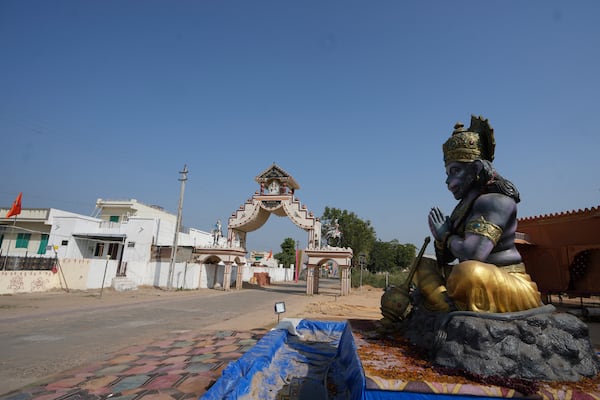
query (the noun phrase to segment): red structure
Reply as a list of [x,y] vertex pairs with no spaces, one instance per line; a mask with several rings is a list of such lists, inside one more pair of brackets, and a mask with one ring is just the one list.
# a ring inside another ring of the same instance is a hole
[[582,210],[565,212],[541,216],[521,218],[518,222],[516,245],[524,260],[527,271],[536,283],[543,296],[551,294],[566,294],[572,297],[588,297],[592,295],[600,295],[600,206]]

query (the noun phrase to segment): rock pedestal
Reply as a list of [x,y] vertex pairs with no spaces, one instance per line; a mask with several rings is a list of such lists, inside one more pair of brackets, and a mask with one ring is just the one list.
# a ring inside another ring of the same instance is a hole
[[565,313],[558,313],[551,304],[534,309],[520,312],[495,314],[458,311],[449,313],[433,313],[415,305],[405,324],[405,335],[414,345],[430,350],[431,361],[440,366],[463,370],[482,376],[499,376],[532,380],[555,381],[577,381],[584,377],[595,377],[600,371],[600,361],[592,346],[587,325],[573,315]]

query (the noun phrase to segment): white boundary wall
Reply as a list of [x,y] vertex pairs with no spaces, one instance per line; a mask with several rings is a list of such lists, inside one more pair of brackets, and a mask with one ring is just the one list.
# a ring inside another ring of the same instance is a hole
[[[127,264],[126,276],[137,285],[148,286],[168,287],[168,278],[170,262],[131,262]],[[173,288],[180,289],[198,289],[200,286],[200,264],[183,262],[174,264],[173,275]]]
[[52,271],[0,271],[0,295],[23,293],[28,293],[43,292],[61,288],[61,284],[57,273],[53,273]]
[[243,281],[247,282],[252,278],[254,273],[268,273],[271,279],[271,282],[279,282],[290,281],[294,280],[294,268],[270,267],[252,267],[244,266]]
[[[112,281],[115,276],[118,265],[118,260],[86,259],[60,259],[60,268],[55,274],[51,271],[0,271],[0,294],[41,292],[59,289],[82,290],[111,287]],[[215,282],[215,268],[216,270],[216,282],[222,282],[224,277],[224,265],[185,263],[176,263],[174,267],[173,282],[173,289],[184,289],[214,288]],[[126,276],[138,286],[150,286],[167,287],[168,274],[170,262],[153,262],[129,261],[127,265]],[[294,269],[277,267],[254,267],[244,266],[243,276],[242,280],[248,283],[255,273],[268,273],[272,282],[292,281],[294,277]],[[230,285],[234,285],[237,277],[237,266],[233,265]]]
[[[242,280],[244,282],[249,282],[254,275],[254,273],[268,273],[271,279],[271,282],[277,282],[292,281],[294,278],[294,268],[270,267],[254,267],[244,266]],[[200,269],[199,284],[198,288],[214,288],[215,282],[221,283],[224,278],[224,264],[203,264]],[[237,265],[232,266],[231,280],[230,285],[234,285],[237,278]],[[216,271],[216,280],[215,277],[215,269]]]

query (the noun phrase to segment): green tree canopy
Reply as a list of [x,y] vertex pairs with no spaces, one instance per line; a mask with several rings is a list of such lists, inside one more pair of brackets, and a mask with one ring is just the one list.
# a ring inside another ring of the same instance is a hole
[[376,238],[376,233],[369,220],[362,220],[353,212],[330,207],[325,207],[321,220],[322,224],[322,235],[324,235],[326,230],[326,225],[330,225],[337,219],[341,233],[342,231],[341,243],[341,247],[349,247],[353,250],[354,256],[352,261],[353,267],[358,267],[359,257],[359,253],[365,253],[367,260],[367,268],[373,272],[389,271],[390,272],[397,272],[406,268],[410,267],[416,255],[417,248],[412,244],[402,244],[396,239],[389,242],[384,242]]
[[[353,250],[355,257],[353,257],[353,265],[358,265],[358,254],[362,252],[369,254],[376,240],[375,230],[371,225],[370,221],[365,221],[359,218],[355,213],[335,208],[325,207],[324,213],[321,217],[323,228],[327,225],[332,224],[334,220],[338,219],[339,228],[342,233],[341,242],[341,247],[348,247]],[[325,228],[321,234],[325,235]]]
[[285,268],[289,268],[293,262],[295,263],[296,254],[295,249],[295,242],[293,238],[285,238],[281,245],[280,245],[282,250],[281,252],[274,255],[274,256]]
[[395,239],[389,242],[384,242],[378,239],[375,243],[372,251],[369,256],[368,269],[374,272],[388,271],[391,272],[404,269],[410,267],[416,255],[416,247],[412,244],[401,244]]

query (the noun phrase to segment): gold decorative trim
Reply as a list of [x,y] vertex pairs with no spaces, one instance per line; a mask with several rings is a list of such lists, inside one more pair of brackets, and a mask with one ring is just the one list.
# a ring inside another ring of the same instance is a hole
[[492,162],[494,158],[495,145],[494,132],[487,119],[481,117],[471,116],[471,125],[467,130],[462,123],[458,123],[453,127],[455,128],[451,136],[443,145],[444,160],[446,165],[452,162],[470,162],[480,159],[484,159]]
[[510,273],[526,273],[526,271],[525,264],[521,262],[521,263],[504,266],[499,266],[499,268],[505,272]]
[[457,161],[460,162],[468,162],[483,158],[482,155],[481,142],[478,133],[470,132],[460,132],[450,137],[443,146],[444,158],[446,164]]
[[503,232],[501,228],[497,225],[485,220],[484,216],[479,216],[479,217],[468,222],[465,229],[465,233],[471,233],[479,235],[486,237],[492,241],[495,246],[500,239]]

